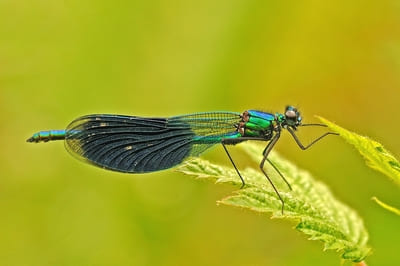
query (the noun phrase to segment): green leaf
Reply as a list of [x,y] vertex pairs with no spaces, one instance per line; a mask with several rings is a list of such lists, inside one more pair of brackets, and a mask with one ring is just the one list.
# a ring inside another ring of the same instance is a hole
[[[353,132],[347,130],[321,117],[316,116],[333,131],[337,133],[356,148],[365,159],[368,166],[384,174],[400,186],[400,164],[398,160],[388,151],[379,143],[367,137],[359,135]],[[399,215],[400,211],[397,209],[380,201],[376,198],[373,198],[374,201],[382,207],[389,211],[393,212]]]
[[394,181],[400,186],[400,164],[398,160],[379,143],[367,137],[359,135],[353,132],[347,130],[321,117],[316,116],[333,131],[337,133],[356,148],[365,159],[368,166],[384,174]]
[[[266,169],[280,193],[285,203],[284,215],[281,211],[281,202],[264,176],[258,168],[248,168],[241,171],[246,183],[245,187],[235,192],[231,195],[219,201],[219,203],[248,209],[260,213],[272,213],[272,218],[290,219],[297,222],[296,229],[308,235],[310,240],[318,240],[324,242],[324,249],[332,249],[342,252],[342,258],[357,262],[361,261],[370,253],[370,249],[367,245],[368,234],[361,219],[356,212],[334,198],[327,186],[316,180],[307,172],[298,168],[293,164],[284,159],[275,152],[271,152],[269,159],[275,164],[291,185],[293,190],[289,191],[287,186],[270,165],[265,165]],[[198,178],[210,180],[217,183],[230,184],[240,188],[241,182],[233,167],[221,166],[199,158],[195,158],[183,164],[177,168],[178,171]],[[236,145],[242,148],[255,162],[260,163],[263,146],[251,143]]]
[[371,199],[373,200],[379,205],[383,208],[398,215],[400,215],[400,210],[381,201],[378,198],[374,197]]

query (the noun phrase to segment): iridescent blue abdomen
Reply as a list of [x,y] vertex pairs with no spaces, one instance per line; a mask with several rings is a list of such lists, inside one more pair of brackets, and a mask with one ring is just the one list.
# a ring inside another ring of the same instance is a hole
[[50,130],[46,131],[41,131],[34,134],[33,135],[32,137],[28,139],[28,142],[35,142],[37,143],[42,141],[45,142],[52,140],[61,140],[65,139],[66,131],[67,130]]

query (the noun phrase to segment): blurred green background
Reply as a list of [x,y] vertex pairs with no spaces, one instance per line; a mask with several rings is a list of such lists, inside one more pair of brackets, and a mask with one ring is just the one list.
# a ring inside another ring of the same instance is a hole
[[[286,104],[298,105],[306,122],[316,122],[315,114],[321,115],[349,129],[369,136],[381,142],[399,158],[400,154],[399,126],[400,78],[400,5],[398,1],[249,1],[242,0],[202,1],[89,1],[50,1],[0,0],[0,174],[0,265],[340,265],[339,255],[332,251],[323,252],[321,243],[307,240],[305,236],[292,229],[294,223],[276,220],[239,209],[216,205],[216,201],[231,192],[233,188],[198,181],[170,170],[146,175],[126,175],[103,170],[81,163],[66,152],[62,142],[33,145],[24,141],[38,130],[61,129],[78,116],[91,113],[110,113],[157,116],[168,116],[203,111],[225,110],[241,112],[249,108],[282,112]],[[376,197],[400,207],[399,188],[382,175],[366,167],[358,153],[340,138],[329,137],[308,151],[301,151],[286,133],[275,149],[301,167],[307,169],[329,186],[338,198],[356,210],[364,218],[374,252],[367,260],[369,265],[400,265],[399,246],[399,218],[377,206],[369,198]],[[217,147],[202,157],[230,164],[221,147]],[[320,134],[322,130],[307,128],[298,133],[306,143]],[[244,167],[247,159],[234,152],[239,166]]]

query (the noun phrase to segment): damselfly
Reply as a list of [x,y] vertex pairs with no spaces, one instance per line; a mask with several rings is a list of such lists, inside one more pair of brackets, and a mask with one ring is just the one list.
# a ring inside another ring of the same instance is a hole
[[88,163],[110,170],[127,173],[147,173],[171,168],[181,163],[190,156],[197,156],[215,144],[221,143],[228,157],[242,182],[242,188],[245,182],[227,149],[226,145],[232,145],[249,140],[264,141],[268,142],[263,152],[263,157],[260,163],[260,168],[282,203],[282,212],[284,208],[284,201],[270,178],[263,168],[266,161],[272,165],[291,190],[291,186],[275,165],[267,158],[270,152],[279,139],[282,129],[286,129],[293,137],[298,146],[304,150],[329,134],[337,134],[329,131],[317,138],[307,145],[302,144],[295,133],[299,126],[326,126],[322,124],[303,124],[299,111],[292,106],[287,106],[284,114],[278,113],[274,114],[255,110],[248,110],[242,113],[230,112],[211,112],[197,113],[167,118],[150,118],[130,116],[102,114],[86,115],[75,120],[64,130],[39,131],[26,141],[31,142],[45,142],[55,140],[65,140],[66,148],[71,154]]

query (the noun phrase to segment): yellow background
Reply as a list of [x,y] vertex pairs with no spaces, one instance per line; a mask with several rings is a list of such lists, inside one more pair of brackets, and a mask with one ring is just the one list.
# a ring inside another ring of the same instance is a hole
[[[109,113],[156,116],[167,116],[204,111],[224,110],[241,112],[249,108],[282,113],[286,104],[299,106],[305,122],[316,122],[315,114],[321,115],[349,129],[369,136],[381,142],[399,158],[400,154],[399,126],[400,80],[400,6],[398,1],[249,1],[242,0],[202,1],[98,1],[48,1],[2,0],[0,7],[0,265],[339,265],[340,259],[334,251],[323,252],[321,243],[307,240],[305,236],[292,229],[295,223],[270,219],[266,216],[224,206],[216,206],[216,200],[228,195],[232,188],[198,181],[170,170],[147,175],[127,175],[101,170],[77,161],[66,152],[61,142],[33,145],[24,141],[38,130],[62,129],[75,118],[88,113]],[[367,261],[369,265],[399,265],[399,218],[377,206],[369,198],[376,197],[400,207],[399,188],[384,176],[366,167],[358,153],[338,137],[329,137],[308,151],[301,151],[285,133],[275,149],[301,167],[307,169],[329,186],[338,198],[356,210],[364,218],[374,252]],[[202,157],[229,164],[221,147],[217,147]],[[319,129],[303,128],[299,134],[306,143],[323,132]],[[246,166],[246,158],[233,151],[239,167]]]

